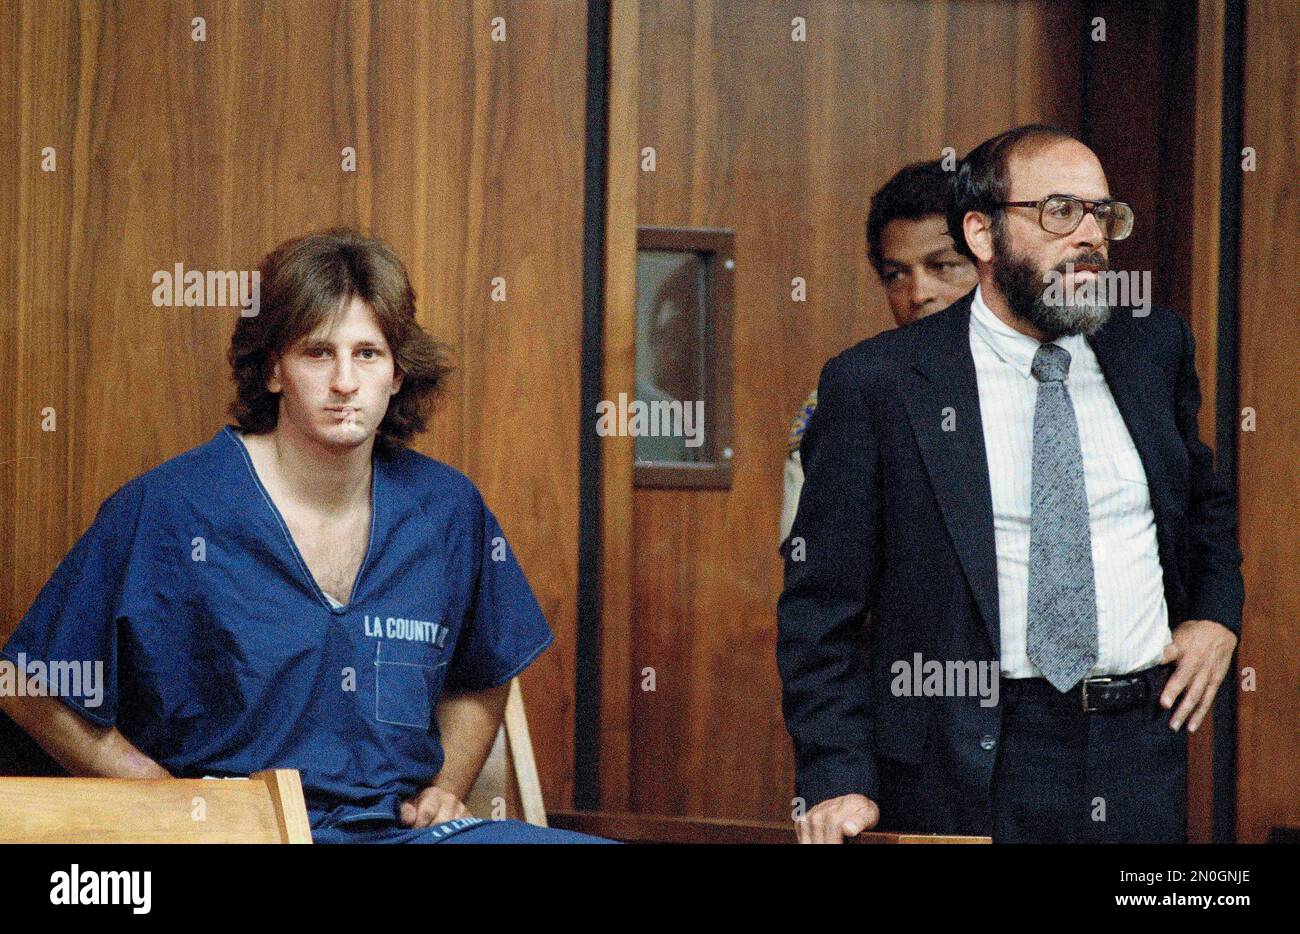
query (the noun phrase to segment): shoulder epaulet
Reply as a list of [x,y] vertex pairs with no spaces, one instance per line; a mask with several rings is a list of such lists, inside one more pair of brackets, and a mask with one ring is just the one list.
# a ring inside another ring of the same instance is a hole
[[800,411],[791,424],[788,440],[787,454],[791,454],[798,450],[803,436],[812,415],[817,405],[817,392],[815,388],[805,400]]

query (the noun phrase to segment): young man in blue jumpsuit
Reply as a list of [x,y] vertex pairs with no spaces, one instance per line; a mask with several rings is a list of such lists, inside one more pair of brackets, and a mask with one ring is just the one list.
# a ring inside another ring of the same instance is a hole
[[414,296],[401,261],[382,243],[351,231],[332,231],[286,242],[262,262],[262,307],[237,325],[229,354],[239,395],[232,409],[237,425],[124,485],[104,502],[94,522],[58,568],[1,652],[18,672],[40,672],[61,661],[102,662],[102,681],[55,698],[6,696],[0,705],[72,774],[142,777],[230,777],[276,767],[300,769],[315,842],[596,842],[594,837],[469,815],[463,803],[499,726],[510,681],[552,643],[552,635],[520,567],[480,493],[463,474],[404,446],[421,429],[446,372],[440,347],[414,321]]

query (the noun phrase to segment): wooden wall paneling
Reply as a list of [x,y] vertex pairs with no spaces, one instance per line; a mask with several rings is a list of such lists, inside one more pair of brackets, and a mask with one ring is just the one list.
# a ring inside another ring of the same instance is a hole
[[[474,96],[463,95],[461,106],[474,101],[467,193],[469,216],[460,294],[451,299],[463,304],[466,326],[462,338],[466,359],[461,378],[466,468],[499,515],[556,636],[556,644],[522,678],[545,800],[566,803],[572,800],[574,667],[576,629],[578,470],[581,339],[583,161],[586,40],[586,4],[581,0],[550,3],[516,2],[502,9],[485,3],[447,13],[439,27],[470,37]],[[508,40],[491,43],[487,23],[497,14],[505,16]],[[507,301],[491,300],[492,278],[505,279]],[[394,124],[389,138],[401,138],[401,127]]]
[[[1135,231],[1129,238],[1111,246],[1112,263],[1118,268],[1150,272],[1154,302],[1187,313],[1192,260],[1187,222],[1191,209],[1195,120],[1210,118],[1203,108],[1194,108],[1197,83],[1197,17],[1188,15],[1184,4],[1162,0],[1137,5],[1116,0],[1091,0],[1085,7],[1081,29],[1087,53],[1081,57],[1083,87],[1081,125],[1082,138],[1100,157],[1113,196],[1130,202],[1135,212]],[[1099,17],[1106,25],[1106,41],[1093,41],[1091,23]]]
[[[47,16],[31,5],[10,2],[4,5],[5,39],[12,56],[6,54],[7,89],[39,84],[44,92],[40,101],[9,93],[5,102],[17,148],[10,172],[5,173],[5,212],[14,223],[5,246],[9,256],[5,274],[12,277],[5,317],[7,375],[4,381],[4,422],[0,427],[7,441],[0,462],[0,476],[4,476],[9,517],[2,559],[8,600],[30,599],[28,581],[52,568],[45,552],[66,550],[77,537],[80,519],[69,507],[69,468],[72,395],[66,382],[70,364],[66,335],[70,285],[65,276],[49,274],[66,262],[73,221],[70,204],[77,164],[78,123],[68,117],[76,113],[81,93],[74,64],[78,53],[75,11],[52,8]],[[16,625],[22,611],[12,607],[0,620],[0,632],[7,633]],[[55,172],[40,171],[47,146],[54,150]],[[41,430],[46,414],[52,415],[54,431]]]
[[[0,125],[12,128],[15,150],[11,155],[9,171],[0,174],[0,229],[10,233],[0,239],[0,320],[0,543],[15,543],[18,500],[16,483],[17,459],[16,431],[19,418],[17,386],[18,356],[18,311],[20,290],[18,280],[18,254],[21,243],[19,213],[19,186],[24,178],[35,180],[35,176],[22,168],[26,163],[22,154],[30,151],[30,143],[16,136],[24,124],[19,113],[21,101],[16,91],[20,76],[19,8],[15,2],[0,3],[0,89]],[[14,602],[16,565],[11,559],[0,570],[0,607],[9,608]],[[0,633],[7,632],[11,623],[5,618],[0,618]],[[15,546],[11,544],[5,556],[12,559]],[[28,155],[26,159],[35,160],[36,155]]]
[[1270,0],[1247,0],[1243,97],[1243,142],[1256,151],[1257,169],[1243,172],[1240,251],[1239,402],[1255,411],[1256,429],[1238,434],[1239,499],[1247,601],[1239,664],[1256,672],[1256,690],[1241,692],[1238,725],[1238,832],[1241,842],[1264,842],[1272,825],[1300,826],[1300,729],[1300,640],[1296,636],[1296,622],[1300,617],[1300,551],[1296,547],[1296,529],[1300,527],[1300,490],[1297,483],[1297,454],[1300,450],[1300,430],[1297,426],[1296,349],[1300,344],[1300,286],[1295,272],[1300,249],[1297,141],[1300,137],[1296,43],[1300,33],[1300,7]]
[[1213,446],[1216,430],[1216,378],[1218,319],[1220,184],[1224,35],[1223,5],[1217,0],[1199,0],[1194,95],[1196,106],[1193,134],[1193,169],[1194,191],[1189,208],[1193,262],[1190,269],[1189,315],[1197,350],[1198,375],[1202,392],[1202,404],[1198,423],[1201,437]]
[[[610,23],[608,161],[606,222],[604,354],[604,399],[616,400],[621,392],[635,396],[636,247],[637,239],[637,191],[641,164],[638,97],[640,65],[639,36],[640,16],[638,0],[613,0]],[[632,663],[631,640],[632,600],[632,499],[635,438],[610,436],[603,439],[601,453],[601,694],[599,736],[599,807],[606,811],[625,811],[629,808],[631,754],[629,716],[630,699],[640,688],[642,674]]]
[[[1198,420],[1200,437],[1213,447],[1216,439],[1216,410],[1220,220],[1220,161],[1221,155],[1224,29],[1223,5],[1217,0],[1202,0],[1198,3],[1193,98],[1196,106],[1192,126],[1192,190],[1188,206],[1191,255],[1188,288],[1190,321],[1197,350],[1197,371],[1203,398]],[[1213,831],[1213,740],[1215,725],[1212,710],[1198,731],[1189,737],[1188,787],[1188,838],[1190,842],[1211,842]]]

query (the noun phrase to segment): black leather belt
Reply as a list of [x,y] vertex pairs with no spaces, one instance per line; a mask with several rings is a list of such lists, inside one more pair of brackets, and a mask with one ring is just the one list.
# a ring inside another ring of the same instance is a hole
[[1059,692],[1045,678],[1003,679],[1003,691],[1014,696],[1038,696],[1058,700],[1069,706],[1076,706],[1086,713],[1111,713],[1127,710],[1144,703],[1158,694],[1173,669],[1173,665],[1159,665],[1129,675],[1092,677],[1083,680],[1069,691]]
[[1085,679],[1079,684],[1082,708],[1085,713],[1098,712],[1112,712],[1126,710],[1145,702],[1149,695],[1149,687],[1147,679],[1141,674],[1123,677],[1105,676]]

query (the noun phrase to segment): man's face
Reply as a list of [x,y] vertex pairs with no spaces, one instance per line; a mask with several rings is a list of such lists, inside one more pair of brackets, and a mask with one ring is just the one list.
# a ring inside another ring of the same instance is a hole
[[352,449],[373,437],[385,415],[391,398],[400,388],[403,376],[396,371],[392,354],[371,308],[355,297],[343,315],[323,323],[321,327],[289,347],[275,365],[267,388],[280,394],[279,425],[327,448]]
[[881,277],[892,314],[899,327],[945,308],[977,286],[978,278],[974,265],[954,248],[945,217],[937,214],[915,219],[895,219],[888,222],[881,231]]
[[[993,278],[1012,312],[1050,339],[1069,334],[1092,334],[1109,318],[1110,307],[1100,298],[1090,304],[1073,301],[1073,290],[1058,290],[1065,301],[1045,302],[1043,293],[1048,287],[1048,273],[1055,273],[1063,285],[1072,285],[1075,291],[1089,281],[1095,294],[1098,273],[1108,268],[1108,244],[1091,212],[1072,233],[1055,234],[1041,228],[1037,207],[1005,207],[1001,224],[993,228]],[[1097,157],[1084,145],[1068,139],[1050,144],[1023,156],[1013,155],[1009,161],[1010,187],[1006,201],[1035,201],[1052,194],[1070,195],[1090,201],[1109,198],[1105,176]]]

